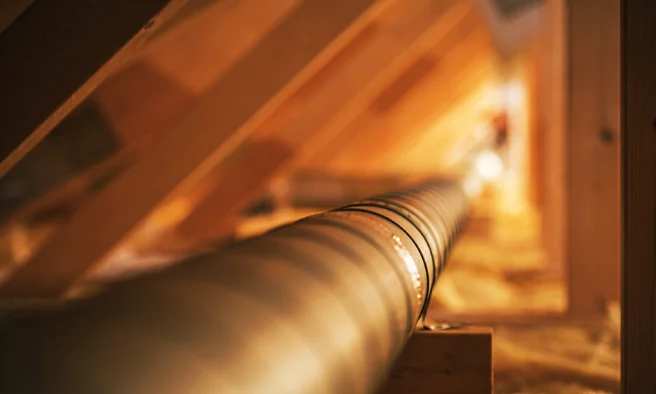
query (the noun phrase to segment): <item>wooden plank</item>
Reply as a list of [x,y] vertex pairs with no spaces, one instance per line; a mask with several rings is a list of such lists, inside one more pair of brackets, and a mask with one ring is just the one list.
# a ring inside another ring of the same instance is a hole
[[3,104],[0,108],[0,123],[6,132],[0,133],[0,177],[4,174],[17,162],[75,107],[83,100],[114,70],[136,50],[149,34],[173,15],[186,0],[149,0],[132,2],[71,0],[63,2],[42,1],[31,4],[0,36],[0,100]]
[[127,147],[137,144],[147,144],[146,140],[154,137],[181,118],[192,106],[198,96],[190,92],[145,62],[136,62],[107,80],[94,92],[92,97],[119,140]]
[[379,393],[386,394],[423,393],[442,394],[492,394],[494,384],[492,351],[493,353],[493,328],[472,326],[466,328],[438,331],[417,331],[411,338],[392,370],[391,376],[383,386]]
[[[383,112],[370,110],[340,134],[346,141],[342,143],[337,139],[313,162],[322,161],[324,169],[336,172],[347,173],[355,168],[363,174],[404,173],[423,170],[428,167],[434,173],[437,167],[435,162],[443,156],[445,144],[438,140],[444,136],[453,135],[452,130],[441,132],[432,125],[461,105],[468,92],[474,91],[485,77],[492,74],[490,59],[493,55],[486,32],[471,28],[477,17],[474,10],[448,34],[437,42],[431,56],[438,58],[438,64],[431,74],[392,107]],[[470,32],[456,35],[454,31],[466,29]],[[474,118],[471,113],[466,119]]]
[[568,4],[569,24],[568,28],[569,44],[568,128],[566,141],[567,205],[567,247],[566,252],[568,271],[570,313],[577,315],[599,314],[606,313],[606,302],[619,300],[620,250],[620,201],[619,118],[620,108],[618,87],[620,82],[619,65],[619,3],[615,0],[581,0]]
[[[481,64],[477,57],[485,46],[480,39],[487,36],[471,26],[477,21],[476,9],[472,9],[467,17],[460,21],[457,26],[438,42],[430,55],[438,60],[437,68],[420,84],[395,106],[377,116],[377,121],[370,125],[337,157],[341,171],[350,171],[356,164],[369,173],[394,172],[406,172],[418,170],[409,163],[424,160],[410,153],[419,145],[418,141],[427,137],[427,126],[458,105],[463,92],[473,87],[464,81],[471,79],[472,73]],[[432,144],[431,158],[440,157],[442,144]],[[375,149],[369,142],[376,141]]]
[[442,75],[443,86],[450,90],[430,99],[424,97],[424,101],[433,102],[435,107],[425,112],[419,112],[414,123],[408,117],[403,123],[399,123],[396,129],[398,136],[390,141],[377,161],[374,156],[369,162],[370,171],[380,172],[386,170],[385,161],[392,164],[390,168],[399,172],[408,172],[428,174],[443,173],[460,153],[462,142],[472,135],[489,110],[489,107],[483,107],[479,104],[492,89],[490,82],[495,72],[495,65],[492,59],[492,52],[481,48],[478,55],[472,55],[471,66],[462,66],[462,73],[451,74],[452,81],[446,80],[448,74]]
[[187,90],[199,94],[203,93],[251,50],[282,20],[300,4],[301,0],[233,0],[229,1],[217,1],[216,5],[209,8],[190,20],[191,24],[184,22],[169,34],[144,49],[141,60],[146,62],[164,76],[171,78]]
[[27,201],[24,205],[18,207],[0,227],[0,231],[4,231],[15,224],[29,222],[36,220],[46,212],[57,209],[62,206],[71,207],[71,211],[91,195],[103,180],[113,176],[129,166],[134,161],[136,156],[132,150],[127,150],[103,160],[75,175],[65,182],[41,196]]
[[164,34],[155,39],[155,43],[149,42],[139,55],[139,61],[132,63],[105,81],[93,94],[92,98],[98,104],[117,135],[128,146],[138,143],[148,146],[147,139],[152,138],[180,119],[213,83],[228,71],[242,57],[250,51],[271,28],[297,5],[300,0],[244,0],[237,2],[219,2],[209,5],[213,0],[193,0],[183,8],[167,26]]
[[[380,18],[380,22],[367,28],[286,103],[281,111],[287,118],[271,120],[255,133],[278,143],[271,143],[271,151],[276,152],[284,145],[289,156],[275,155],[268,157],[263,147],[263,154],[241,155],[241,177],[250,181],[237,189],[232,189],[231,184],[219,179],[209,197],[197,207],[181,227],[186,229],[187,236],[204,236],[206,225],[213,222],[207,220],[209,211],[214,213],[210,216],[224,218],[236,214],[258,195],[250,191],[260,191],[275,177],[302,163],[366,108],[378,97],[390,81],[402,74],[403,70],[429,48],[435,38],[445,34],[452,25],[451,21],[458,18],[468,10],[468,4],[456,1],[434,0],[396,1]],[[251,166],[269,168],[269,172],[250,171]]]
[[622,147],[623,163],[623,278],[622,321],[622,393],[656,393],[656,301],[656,72],[656,4],[651,0],[631,1],[623,0],[622,5],[623,122]]
[[[416,124],[416,118],[412,116],[404,116],[405,112],[424,113],[443,108],[440,104],[452,97],[445,94],[440,94],[427,100],[427,93],[450,92],[449,84],[454,81],[453,75],[442,76],[456,69],[461,70],[464,64],[470,65],[471,54],[464,60],[462,46],[470,48],[468,37],[472,30],[472,24],[478,20],[474,6],[466,2],[461,2],[458,15],[452,13],[451,17],[444,16],[440,23],[445,27],[443,34],[433,36],[430,49],[419,58],[415,57],[397,78],[388,83],[371,105],[357,117],[341,128],[321,149],[308,154],[307,165],[318,170],[336,172],[343,168],[346,172],[357,167],[359,171],[363,170],[367,157],[375,157],[384,153],[382,148],[388,145],[391,140],[398,140],[399,135],[412,132],[395,126],[405,120],[410,120]],[[430,67],[430,76],[425,74]]]
[[566,55],[565,29],[567,23],[565,15],[565,0],[554,0],[546,4],[547,19],[545,28],[540,37],[538,104],[537,117],[540,130],[539,155],[541,170],[538,180],[541,184],[542,195],[541,218],[542,243],[549,261],[549,269],[565,271],[566,214],[565,201],[566,175],[565,171],[566,103]]
[[263,194],[267,185],[265,181],[291,158],[294,152],[287,147],[274,140],[261,140],[247,143],[235,152],[234,157],[222,164],[220,173],[215,178],[215,188],[194,207],[190,215],[178,227],[178,232],[191,243],[201,244],[220,239],[234,231],[235,220],[248,204]]
[[70,223],[55,234],[30,261],[15,273],[0,290],[0,295],[7,297],[51,297],[61,295],[93,266],[104,259],[161,204],[188,189],[202,179],[230,152],[244,140],[255,126],[275,110],[284,99],[306,80],[334,54],[385,2],[370,0],[307,0],[299,6],[218,82],[207,93],[182,120],[154,141],[147,154],[75,214]]

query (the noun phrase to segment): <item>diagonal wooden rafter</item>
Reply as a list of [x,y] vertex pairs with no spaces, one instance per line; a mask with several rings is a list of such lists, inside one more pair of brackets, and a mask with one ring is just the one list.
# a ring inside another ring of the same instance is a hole
[[[165,32],[155,34],[131,62],[108,78],[94,91],[90,98],[101,112],[120,143],[116,156],[108,160],[110,167],[112,162],[122,163],[121,168],[128,168],[123,163],[132,163],[168,125],[175,123],[189,110],[207,88],[256,45],[259,39],[298,4],[300,0],[242,0],[236,1],[191,0],[162,28]],[[22,221],[31,221],[31,215],[39,216],[42,211],[58,211],[63,207],[74,207],[87,200],[98,176],[104,179],[108,162],[94,164],[69,181],[28,202],[12,213],[12,218],[2,226],[6,228]]]
[[198,96],[162,73],[148,63],[140,61],[132,64],[114,76],[110,78],[95,91],[92,97],[101,112],[124,149],[137,145],[147,147],[150,139],[154,138],[169,125],[180,119],[192,107]]
[[16,163],[58,123],[139,47],[156,28],[168,20],[179,10],[186,0],[150,0],[127,2],[91,2],[84,0],[72,0],[64,2],[39,1],[33,3],[8,27],[0,35],[0,99],[0,121],[4,130],[0,135],[0,177]]
[[139,59],[103,83],[92,95],[120,140],[127,144],[137,143],[144,139],[154,138],[177,120],[199,100],[207,90],[256,45],[258,41],[298,4],[300,0],[242,0],[219,2],[180,22],[181,26],[170,29],[145,48]]
[[173,80],[182,87],[193,93],[202,94],[220,78],[240,59],[257,45],[259,41],[302,2],[302,0],[222,0],[202,12],[196,17],[191,18],[193,23],[189,26],[176,27],[168,36],[157,40],[144,49],[140,59],[160,74]]
[[[416,118],[405,116],[404,113],[419,114],[421,108],[440,107],[440,102],[426,99],[426,92],[437,91],[450,91],[449,86],[443,82],[452,82],[456,79],[446,79],[441,76],[451,76],[454,66],[461,68],[462,45],[456,45],[456,41],[461,41],[460,35],[454,36],[453,28],[448,35],[436,42],[434,50],[427,54],[405,71],[404,75],[388,87],[370,108],[339,134],[343,136],[352,135],[354,136],[341,144],[337,138],[309,164],[335,172],[348,171],[356,164],[362,169],[372,160],[379,160],[388,145],[398,143],[399,138],[412,138],[402,121],[407,118],[412,122],[417,122]],[[445,59],[435,54],[440,52],[449,53]]]
[[[483,26],[475,8],[470,4],[469,13],[459,20],[449,34],[436,41],[433,49],[406,71],[405,75],[389,86],[373,105],[341,131],[335,139],[312,157],[308,164],[313,169],[335,173],[348,172],[357,167],[360,173],[371,171],[380,173],[382,164],[388,171],[417,170],[418,166],[409,164],[415,159],[409,151],[414,141],[428,134],[440,134],[428,130],[428,126],[453,109],[471,88],[475,87],[483,78],[494,75],[492,65],[494,58],[488,34]],[[432,158],[439,156],[433,144]],[[417,156],[417,160],[426,160]]]
[[[377,145],[377,151],[370,150],[370,154],[362,158],[364,170],[374,173],[389,171],[402,173],[415,172],[424,173],[426,166],[439,172],[442,159],[452,149],[448,141],[462,132],[460,127],[464,128],[477,116],[474,111],[462,111],[462,102],[470,91],[475,91],[482,80],[493,73],[483,47],[474,46],[474,50],[465,51],[460,58],[455,50],[450,57],[451,67],[445,64],[442,70],[436,74],[432,82],[428,82],[395,111],[384,118],[389,128],[380,130],[386,137],[380,137],[381,143]],[[457,128],[444,128],[442,120],[446,117],[460,119],[461,126]],[[354,156],[345,156],[343,160],[342,168],[352,168]],[[353,152],[358,152],[360,148],[356,146]],[[463,44],[462,49],[467,46]]]
[[[412,0],[408,1],[397,1],[345,49],[296,95],[290,98],[281,112],[285,115],[265,125],[253,135],[252,145],[246,145],[239,158],[234,161],[232,171],[239,172],[243,178],[236,188],[227,175],[219,176],[212,192],[201,202],[180,226],[179,231],[189,239],[215,238],[223,234],[217,224],[223,221],[230,223],[231,219],[261,194],[274,177],[281,176],[306,161],[341,129],[355,118],[375,100],[389,83],[399,77],[405,69],[430,48],[435,40],[445,35],[470,7],[466,2],[446,0]],[[269,171],[249,171],[245,169],[254,165]],[[250,155],[244,152],[257,146]],[[267,154],[267,145],[271,154]],[[226,168],[225,174],[231,174]]]
[[[68,225],[58,231],[36,254],[30,261],[16,272],[0,290],[1,296],[26,297],[48,297],[61,295],[93,266],[106,257],[151,213],[161,204],[187,190],[200,181],[237,146],[292,93],[387,5],[386,1],[364,0],[306,0],[284,19],[222,78],[215,84],[183,119],[154,141],[147,154],[75,214]],[[80,234],[84,234],[84,243],[79,240]]]
[[[444,81],[441,87],[448,90],[425,101],[430,101],[435,104],[435,108],[424,113],[424,117],[418,116],[416,123],[406,123],[407,135],[403,138],[397,138],[396,143],[388,145],[383,157],[395,163],[391,168],[399,171],[410,170],[425,173],[445,170],[456,146],[456,142],[472,134],[477,123],[481,121],[481,115],[489,115],[482,112],[480,106],[493,87],[492,81],[495,69],[494,61],[490,51],[486,51],[484,46],[478,49],[477,54],[470,57],[477,60],[464,66],[458,76],[453,76],[453,81]],[[407,159],[402,161],[393,159],[403,155]],[[379,172],[381,163],[377,163]]]

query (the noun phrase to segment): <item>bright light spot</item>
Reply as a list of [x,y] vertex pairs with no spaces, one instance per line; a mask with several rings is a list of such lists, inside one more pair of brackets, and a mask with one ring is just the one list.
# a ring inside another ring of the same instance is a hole
[[487,181],[494,181],[498,179],[502,174],[503,170],[503,164],[499,156],[492,152],[484,152],[477,157],[475,164],[476,171],[481,178]]
[[518,81],[512,81],[505,86],[505,95],[508,105],[512,108],[516,108],[522,105],[525,100],[525,94],[523,85]]
[[525,101],[526,97],[525,88],[521,81],[517,80],[512,80],[498,86],[495,93],[496,99],[498,102],[502,102],[507,110],[508,107],[515,108],[521,105]]
[[473,173],[464,179],[462,186],[466,195],[470,198],[474,198],[479,196],[483,190],[483,186],[480,177]]

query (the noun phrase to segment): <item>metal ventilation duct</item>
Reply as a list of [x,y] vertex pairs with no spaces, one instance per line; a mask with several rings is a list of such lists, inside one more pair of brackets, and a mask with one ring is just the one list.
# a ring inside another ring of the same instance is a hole
[[100,295],[50,311],[0,318],[0,390],[3,394],[78,393],[128,394],[283,393],[372,393],[383,380],[426,310],[434,284],[446,265],[446,257],[465,216],[466,199],[456,182],[439,182],[396,193],[382,195],[300,221],[219,251],[195,256],[165,270],[113,286]]

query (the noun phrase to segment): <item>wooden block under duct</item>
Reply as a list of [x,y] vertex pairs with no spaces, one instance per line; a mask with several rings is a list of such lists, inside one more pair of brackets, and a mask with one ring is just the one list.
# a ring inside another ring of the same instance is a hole
[[492,327],[471,327],[458,329],[431,331],[417,331],[410,339],[393,369],[389,379],[378,394],[398,394],[413,393],[436,394],[488,394],[493,393]]

